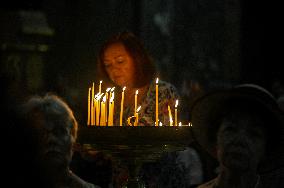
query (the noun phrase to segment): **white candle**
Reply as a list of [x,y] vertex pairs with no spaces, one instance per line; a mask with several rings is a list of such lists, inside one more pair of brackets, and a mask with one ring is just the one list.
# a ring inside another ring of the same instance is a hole
[[120,117],[120,126],[122,126],[123,113],[124,105],[124,92],[126,88],[127,87],[123,87],[121,99],[121,104]]
[[158,126],[158,120],[159,122],[158,115],[158,83],[159,79],[157,77],[156,82],[156,126]]
[[177,113],[178,100],[176,100],[175,109],[175,126],[177,126],[177,116],[178,118]]

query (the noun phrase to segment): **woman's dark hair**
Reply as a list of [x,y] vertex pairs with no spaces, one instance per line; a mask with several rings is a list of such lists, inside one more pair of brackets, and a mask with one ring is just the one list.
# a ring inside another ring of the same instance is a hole
[[140,87],[145,85],[151,81],[155,75],[156,73],[155,65],[153,63],[152,59],[145,48],[144,48],[143,44],[139,38],[135,36],[132,32],[126,31],[116,34],[108,39],[103,45],[99,52],[98,61],[98,74],[101,79],[106,79],[110,80],[105,69],[103,60],[104,56],[104,53],[107,48],[113,44],[119,43],[123,45],[125,48],[127,52],[132,58],[135,66],[136,72],[135,71],[136,79],[134,85],[136,87]]

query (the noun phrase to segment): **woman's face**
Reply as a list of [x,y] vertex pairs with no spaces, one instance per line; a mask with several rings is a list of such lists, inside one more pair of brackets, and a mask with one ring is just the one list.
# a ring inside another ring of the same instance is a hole
[[126,50],[123,44],[119,43],[116,43],[111,45],[105,50],[103,58],[103,63],[105,67],[105,69],[110,79],[116,84],[122,87],[126,86],[127,87],[133,87],[135,80],[135,66],[132,58]]

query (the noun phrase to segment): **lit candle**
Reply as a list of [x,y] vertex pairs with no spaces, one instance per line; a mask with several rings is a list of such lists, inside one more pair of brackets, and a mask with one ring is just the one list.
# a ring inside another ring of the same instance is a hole
[[97,122],[97,116],[98,118],[97,114],[97,110],[98,106],[97,101],[98,94],[96,94],[93,100],[94,104],[94,125],[98,125]]
[[111,89],[112,88],[107,88],[106,91],[105,95],[106,97],[106,108],[105,106],[106,110],[105,108],[106,115],[106,119],[107,121],[108,117],[109,106],[107,105],[110,97],[109,97],[108,93]]
[[94,106],[94,83],[93,81],[92,88],[91,103],[91,125],[94,125],[94,109],[95,111]]
[[170,126],[173,126],[173,120],[171,110],[169,105],[168,105],[169,119]]
[[114,96],[114,91],[115,87],[113,87],[112,89],[111,87],[110,94],[111,96],[110,97]]
[[101,94],[98,93],[96,96],[96,125],[100,125],[100,110],[101,112],[100,107],[100,98],[102,97],[103,93]]
[[109,126],[113,126],[113,119],[114,105],[113,107],[114,99],[114,94],[112,94],[110,99],[109,102],[109,111],[108,120],[108,124]]
[[96,94],[93,100],[94,102],[94,115],[93,116],[94,120],[92,121],[94,121],[94,125],[99,125],[97,121],[98,121],[99,117],[98,110],[98,94]]
[[137,100],[138,90],[136,90],[135,96],[135,100],[134,113],[134,117],[136,115],[137,107]]
[[182,126],[182,122],[179,122],[179,126]]
[[156,82],[156,126],[158,126],[158,120],[159,122],[158,115],[158,83],[159,79],[157,77]]
[[90,115],[91,111],[90,113],[91,101],[91,87],[89,87],[88,94],[88,116],[87,125],[91,125],[91,121],[90,119],[91,113]]
[[113,86],[110,90],[110,99],[114,93],[115,86],[114,88]]
[[101,93],[102,80],[101,82],[100,80],[99,87],[99,93]]
[[135,114],[136,120],[135,118],[134,126],[137,126],[138,124],[138,117],[139,119],[138,114],[139,110],[140,112],[141,107],[140,105],[137,109],[136,113]]
[[110,106],[111,110],[111,123],[113,126],[113,122],[114,110],[114,101],[115,103],[114,98],[115,96],[114,91],[115,87],[114,87],[109,91],[111,92],[111,96],[112,100],[110,105],[111,107]]
[[175,126],[177,126],[177,112],[178,100],[176,100],[175,109]]
[[105,110],[106,96],[104,96],[102,102],[101,100],[101,105],[100,110],[101,108],[101,112],[100,116],[101,114],[100,121],[100,126],[105,126],[106,125],[106,121],[105,114],[106,114]]
[[121,104],[120,117],[120,126],[122,126],[123,113],[124,103],[124,92],[126,88],[127,87],[123,87],[121,99]]

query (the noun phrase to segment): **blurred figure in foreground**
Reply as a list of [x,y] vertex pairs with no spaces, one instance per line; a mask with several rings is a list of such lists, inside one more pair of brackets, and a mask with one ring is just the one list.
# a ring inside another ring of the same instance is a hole
[[[216,187],[221,188],[265,188],[277,188],[284,187],[283,160],[283,114],[272,95],[266,90],[259,86],[251,84],[243,84],[232,89],[221,91],[215,91],[200,98],[195,102],[191,111],[192,115],[193,133],[198,142],[211,154],[218,159],[219,163],[218,176],[214,179],[206,183],[199,186],[199,188],[212,188]],[[271,174],[275,175],[272,178]]]
[[71,161],[73,152],[72,147],[76,140],[78,127],[77,122],[72,111],[66,103],[62,99],[55,95],[47,95],[43,97],[37,96],[32,97],[21,107],[21,112],[26,123],[26,124],[32,131],[31,137],[33,137],[34,149],[34,159],[33,163],[28,170],[31,172],[35,182],[34,184],[40,187],[57,188],[61,187],[76,188],[92,188],[99,187],[85,181],[76,175],[68,168]]

